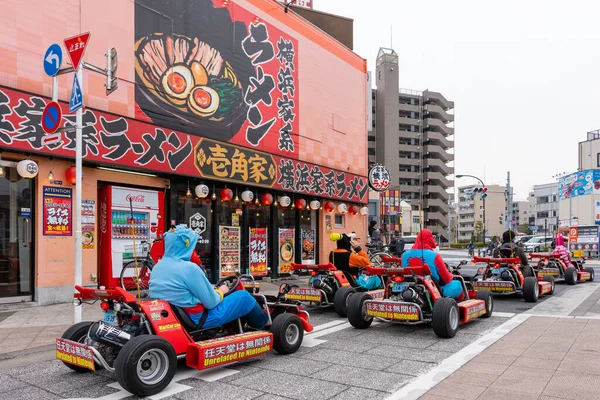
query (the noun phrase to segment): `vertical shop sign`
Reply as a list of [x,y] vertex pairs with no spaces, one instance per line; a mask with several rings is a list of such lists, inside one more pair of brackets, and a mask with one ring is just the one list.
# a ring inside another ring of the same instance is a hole
[[279,228],[279,273],[282,274],[291,273],[291,263],[294,262],[295,236],[295,229]]
[[267,276],[267,245],[268,232],[267,228],[249,228],[249,247],[250,269],[250,274],[253,276]]
[[219,226],[219,248],[220,255],[219,259],[220,273],[221,278],[234,275],[240,273],[240,228],[232,226]]
[[206,230],[206,220],[205,216],[198,212],[190,217],[189,221],[191,229],[199,235],[199,238],[197,243],[202,244],[209,244],[209,238],[203,238],[203,235]]
[[332,219],[331,215],[327,214],[325,217],[325,223],[326,233],[328,233],[328,234],[332,232]]
[[82,226],[82,249],[87,250],[94,249],[95,227],[95,200],[82,200],[82,214],[81,218]]
[[302,263],[311,265],[315,264],[315,244],[316,234],[315,230],[305,230],[301,230],[302,250]]
[[72,189],[66,188],[47,186],[43,186],[43,215],[44,227],[43,234],[55,236],[72,236]]
[[596,201],[595,204],[595,225],[600,225],[600,201]]

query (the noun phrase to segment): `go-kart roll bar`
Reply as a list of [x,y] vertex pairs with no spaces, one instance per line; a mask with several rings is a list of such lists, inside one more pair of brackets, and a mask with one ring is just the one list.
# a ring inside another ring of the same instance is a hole
[[381,260],[383,263],[402,262],[402,259],[399,257],[389,256],[383,256],[382,255]]
[[380,275],[378,276],[386,275],[390,276],[401,275],[409,276],[413,275],[430,275],[431,273],[427,265],[423,265],[419,266],[415,266],[400,268],[390,268],[378,267],[366,266],[365,269],[370,275]]
[[538,258],[542,259],[555,259],[560,257],[556,254],[550,253],[531,253],[529,256],[530,259]]
[[477,256],[473,258],[473,262],[476,263],[498,263],[503,264],[501,263],[514,264],[518,264],[522,261],[517,257],[513,258],[503,258],[481,257],[477,257]]
[[305,270],[326,271],[337,271],[337,269],[332,263],[322,264],[308,265],[310,264],[300,264],[292,263],[291,265],[291,269],[294,270]]

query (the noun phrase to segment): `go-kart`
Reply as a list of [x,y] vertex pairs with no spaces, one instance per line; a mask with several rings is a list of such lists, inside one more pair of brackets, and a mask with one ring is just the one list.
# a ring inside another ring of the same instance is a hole
[[[163,300],[153,299],[139,299],[119,286],[113,289],[93,289],[76,286],[75,303],[80,305],[83,301],[92,299],[101,301],[100,305],[105,314],[103,320],[95,322],[90,321],[78,323],[66,330],[62,336],[56,340],[56,356],[68,367],[77,372],[87,372],[102,368],[115,373],[119,384],[126,390],[138,396],[151,396],[160,392],[170,383],[176,371],[178,359],[185,359],[187,366],[200,370],[216,367],[265,354],[273,349],[282,354],[296,353],[303,340],[304,332],[313,330],[308,313],[297,304],[287,303],[276,296],[253,295],[269,316],[269,322],[265,330],[253,329],[239,319],[220,327],[205,329],[197,326],[183,309]],[[217,285],[227,284],[231,289],[225,296],[237,290],[245,290],[240,276],[230,276],[220,281]]]
[[504,295],[521,294],[526,302],[537,302],[540,295],[548,294],[553,295],[555,288],[555,281],[553,276],[547,275],[537,275],[533,268],[529,269],[534,272],[534,276],[524,276],[520,266],[520,260],[518,257],[512,258],[503,258],[473,257],[473,263],[486,263],[486,267],[479,268],[475,276],[472,277],[472,284],[475,290],[489,290],[498,295]]
[[336,313],[342,318],[346,318],[346,312],[349,298],[353,294],[359,292],[367,292],[374,298],[384,298],[384,290],[382,289],[367,291],[356,284],[355,280],[351,275],[337,269],[332,263],[312,265],[291,263],[291,270],[298,271],[306,270],[310,271],[310,279],[309,283],[310,287],[300,287],[297,285],[282,284],[280,288],[280,293],[283,294],[288,301],[296,301],[305,305],[322,308],[333,307]]
[[357,293],[350,297],[347,311],[350,324],[354,327],[360,329],[366,329],[371,325],[374,318],[385,321],[411,325],[427,323],[431,323],[435,334],[443,338],[451,338],[455,336],[460,324],[481,317],[486,318],[492,316],[493,306],[493,297],[491,292],[486,290],[475,291],[460,275],[453,278],[462,284],[465,301],[457,302],[454,298],[442,297],[440,287],[431,277],[431,272],[427,264],[398,268],[366,267],[366,273],[382,277],[385,282],[384,299],[376,300],[367,293]]
[[595,272],[593,268],[585,268],[584,266],[585,260],[581,259],[570,260],[574,267],[568,267],[560,258],[557,254],[545,253],[532,253],[528,256],[531,260],[538,259],[538,263],[534,266],[538,276],[552,276],[556,281],[565,282],[569,285],[574,285],[579,282],[589,281],[591,282],[594,280]]

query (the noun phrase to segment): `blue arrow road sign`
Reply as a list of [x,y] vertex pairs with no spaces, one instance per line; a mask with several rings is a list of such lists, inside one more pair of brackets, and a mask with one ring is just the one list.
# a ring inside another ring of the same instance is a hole
[[48,76],[52,76],[56,75],[59,70],[62,63],[62,50],[59,44],[52,44],[47,50],[44,56],[44,71]]
[[76,73],[75,73],[69,105],[69,112],[72,113],[79,109],[83,106],[83,97],[80,84]]

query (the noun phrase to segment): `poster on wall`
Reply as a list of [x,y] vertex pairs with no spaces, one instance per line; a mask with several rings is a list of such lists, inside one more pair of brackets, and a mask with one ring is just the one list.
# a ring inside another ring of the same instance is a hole
[[82,224],[82,250],[90,250],[94,249],[95,245],[95,200],[82,200],[81,222]]
[[219,260],[220,276],[221,278],[234,275],[240,273],[240,228],[232,226],[219,226]]
[[236,213],[232,213],[232,226],[239,227],[240,221],[240,216]]
[[302,263],[304,264],[315,265],[315,252],[316,234],[316,230],[307,230],[301,229],[302,251]]
[[563,200],[571,198],[593,194],[600,194],[600,170],[584,170],[582,171],[565,176],[559,179],[558,183],[559,187],[558,192],[558,196],[559,200]]
[[43,219],[44,223],[43,234],[53,236],[72,236],[72,189],[59,187],[43,186]]
[[595,204],[595,225],[600,225],[600,201],[596,201]]
[[267,256],[268,252],[267,249],[268,244],[267,240],[268,236],[268,228],[249,228],[249,243],[250,275],[255,276],[267,276]]
[[331,215],[327,214],[325,217],[325,225],[326,231],[329,235],[332,231],[332,219]]
[[281,228],[279,230],[279,274],[287,274],[291,273],[291,265],[294,261],[295,237],[295,229]]

